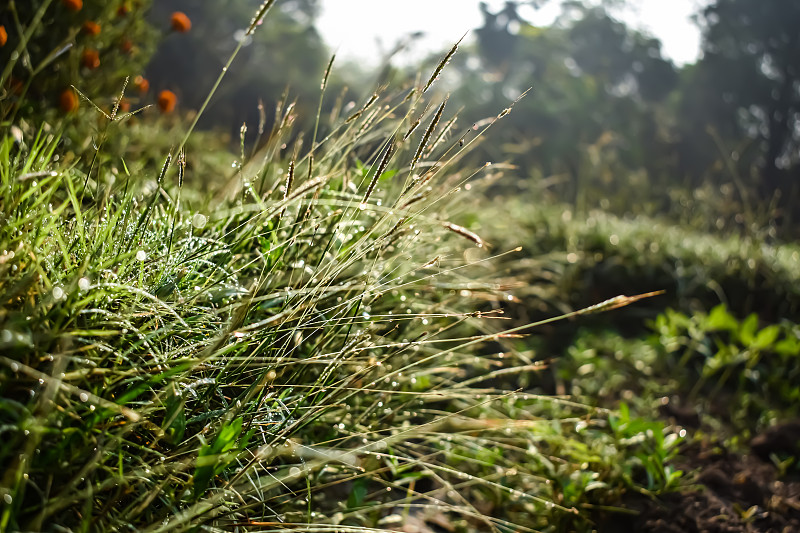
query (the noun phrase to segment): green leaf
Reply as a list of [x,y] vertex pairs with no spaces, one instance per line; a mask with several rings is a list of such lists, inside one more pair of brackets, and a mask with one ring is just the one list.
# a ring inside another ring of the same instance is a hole
[[180,394],[170,393],[166,402],[166,410],[164,420],[162,427],[164,429],[165,439],[169,444],[177,444],[181,442],[185,433],[186,421],[184,406],[185,402],[183,398]]
[[783,356],[795,356],[800,355],[800,340],[795,337],[789,337],[777,342],[774,347],[774,351],[779,354]]
[[388,170],[382,173],[380,177],[379,178],[381,181],[390,179],[397,174],[398,171],[395,169],[391,169],[393,170]]
[[234,445],[241,431],[243,423],[243,418],[239,417],[223,427],[220,431],[212,447],[213,453],[223,453],[231,449]]
[[194,497],[199,498],[205,491],[214,475],[221,473],[235,458],[235,454],[224,454],[233,448],[242,430],[243,418],[239,417],[222,427],[212,445],[203,444],[199,451],[193,478],[194,486]]
[[739,339],[743,345],[749,347],[753,345],[755,338],[755,334],[758,327],[758,320],[757,316],[754,312],[746,318],[742,323],[739,330]]
[[708,330],[715,331],[722,331],[726,330],[731,331],[735,331],[739,326],[738,321],[729,313],[724,305],[721,304],[714,307],[709,314],[708,317],[706,326]]
[[362,506],[362,505],[367,494],[367,480],[364,478],[359,478],[353,482],[352,488],[347,501],[347,505],[348,509],[356,508]]
[[769,348],[775,343],[780,333],[780,328],[776,325],[771,325],[759,331],[755,338],[755,339],[751,346],[753,349],[762,350]]

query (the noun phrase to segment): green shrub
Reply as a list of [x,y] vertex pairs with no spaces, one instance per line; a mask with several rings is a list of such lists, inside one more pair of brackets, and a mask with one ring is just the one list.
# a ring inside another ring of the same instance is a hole
[[580,217],[566,206],[538,207],[534,209],[512,201],[506,210],[510,215],[486,218],[495,221],[495,227],[487,227],[485,233],[496,242],[507,243],[512,235],[524,241],[524,259],[516,263],[512,260],[505,262],[511,275],[527,281],[528,287],[517,294],[527,295],[526,306],[535,313],[541,302],[544,313],[551,313],[555,303],[566,303],[570,309],[577,309],[620,294],[633,294],[665,289],[667,295],[641,303],[615,315],[622,322],[634,317],[640,325],[643,318],[652,318],[669,305],[685,311],[708,309],[722,302],[741,315],[756,312],[764,321],[773,322],[797,312],[800,307],[800,285],[796,282],[800,248],[794,244],[771,244],[763,240],[735,235],[715,235],[645,217],[621,218],[599,211]]
[[642,338],[627,339],[612,331],[582,330],[564,358],[557,362],[558,376],[569,392],[580,401],[606,407],[614,407],[621,401],[627,402],[638,416],[655,418],[663,401],[672,397],[685,408],[689,416],[728,437],[744,443],[755,432],[779,421],[796,417],[800,390],[794,385],[800,377],[797,363],[800,356],[800,328],[795,324],[783,321],[777,324],[760,325],[757,315],[752,314],[742,320],[736,318],[721,304],[709,311],[688,315],[668,309],[651,322],[651,334]]
[[[140,14],[149,8],[149,0],[118,0],[110,2],[98,0],[35,0],[23,2],[6,2],[0,9],[0,22],[8,31],[8,42],[0,50],[0,65],[4,66],[0,75],[0,85],[5,93],[0,102],[0,121],[21,126],[27,124],[35,133],[37,125],[44,121],[55,123],[61,116],[70,115],[72,126],[86,134],[97,121],[90,114],[74,113],[79,107],[88,105],[71,87],[75,87],[110,112],[126,78],[141,74],[155,48],[158,31],[147,23]],[[148,101],[144,93],[131,86],[124,107],[137,105]]]

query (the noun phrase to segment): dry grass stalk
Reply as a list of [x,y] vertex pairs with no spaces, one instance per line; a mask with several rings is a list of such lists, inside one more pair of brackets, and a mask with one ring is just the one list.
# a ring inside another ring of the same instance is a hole
[[321,176],[305,182],[292,193],[286,197],[285,201],[290,201],[295,199],[310,190],[320,186],[324,184],[328,180],[329,176]]
[[255,30],[261,23],[268,11],[272,6],[275,2],[275,0],[265,0],[260,7],[251,21],[245,34],[247,37],[253,34]]
[[642,299],[653,297],[659,295],[664,294],[665,290],[660,290],[631,296],[620,295],[583,309],[576,312],[577,315],[583,315],[604,312],[626,306]]
[[448,222],[443,222],[444,227],[451,231],[468,239],[473,242],[479,247],[485,247],[485,241],[479,236],[475,233],[467,229],[462,226],[458,225]]
[[380,177],[386,169],[391,158],[394,152],[395,146],[394,140],[392,140],[387,148],[369,185],[361,204],[364,206],[370,197]]
[[345,123],[349,123],[355,120],[363,114],[378,98],[378,94],[376,91],[370,98],[360,110],[354,113],[345,120]]
[[435,115],[425,133],[416,151],[411,163],[410,169],[413,170],[423,153],[432,134],[441,118],[445,106],[447,102],[446,98],[439,107]]
[[404,135],[403,134],[402,141],[403,141],[407,140],[419,126],[424,115],[424,113],[418,118],[417,118]]
[[295,161],[293,160],[289,162],[287,177],[285,184],[284,196],[284,200],[286,200],[289,194],[294,180]]
[[327,84],[332,68],[336,55],[334,53],[330,59],[323,76],[320,88],[323,92],[326,88]]
[[438,78],[441,72],[456,52],[460,43],[464,39],[463,35],[462,38],[457,41],[450,50],[440,62],[437,66],[433,73],[426,84],[422,92],[425,93]]

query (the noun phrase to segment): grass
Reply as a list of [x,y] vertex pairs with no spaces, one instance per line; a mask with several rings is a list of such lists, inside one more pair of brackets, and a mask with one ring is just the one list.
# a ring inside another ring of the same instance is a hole
[[[292,101],[279,102],[274,124],[255,153],[242,152],[230,174],[210,186],[192,157],[204,146],[191,125],[183,136],[131,117],[119,117],[103,131],[104,145],[84,156],[64,152],[59,131],[43,124],[26,144],[6,133],[0,143],[0,344],[1,530],[272,531],[373,531],[432,517],[460,531],[592,530],[588,512],[609,507],[628,489],[652,495],[675,487],[679,475],[667,464],[679,439],[664,425],[536,393],[527,387],[548,366],[517,341],[535,323],[509,327],[499,309],[516,282],[497,279],[492,264],[507,251],[490,247],[471,222],[468,199],[498,176],[492,166],[465,168],[460,159],[486,131],[462,144],[445,107],[447,99],[428,90],[454,52],[455,46],[427,77],[399,94],[374,93],[349,112],[318,113],[310,144],[291,127],[296,118]],[[178,147],[160,146],[165,162],[155,166],[145,139],[183,139]],[[591,309],[542,320],[539,324],[632,303],[624,297]],[[115,150],[134,138],[136,151],[121,163]],[[273,2],[266,2],[250,26],[251,32]]]
[[576,309],[623,292],[646,292],[658,289],[666,290],[666,295],[629,309],[640,324],[643,317],[653,319],[669,305],[688,313],[708,311],[720,302],[743,316],[756,311],[764,321],[770,323],[795,314],[800,305],[796,273],[800,251],[795,243],[781,243],[728,231],[713,233],[674,223],[666,218],[620,217],[597,210],[580,217],[567,205],[541,206],[531,210],[527,201],[509,200],[502,209],[506,216],[495,215],[484,217],[482,230],[488,239],[503,244],[523,245],[524,261],[506,261],[507,275],[523,285],[516,294],[524,300],[533,317],[559,310]]
[[[443,459],[445,437],[471,426],[469,411],[491,405],[506,393],[460,385],[459,365],[483,366],[467,347],[493,338],[492,317],[480,318],[461,290],[494,291],[497,287],[476,277],[461,253],[476,242],[471,233],[447,219],[467,174],[443,172],[458,157],[421,158],[425,145],[399,144],[391,162],[386,155],[377,176],[376,158],[414,116],[424,114],[420,99],[380,97],[332,126],[323,141],[301,156],[299,140],[290,159],[276,156],[282,143],[291,141],[291,106],[286,105],[269,141],[219,194],[233,198],[215,203],[183,189],[183,159],[148,178],[76,161],[65,167],[56,161],[59,136],[43,129],[26,150],[5,137],[0,151],[5,221],[0,231],[2,322],[3,497],[2,530],[38,530],[49,524],[77,530],[135,529],[180,531],[198,527],[277,527],[364,524],[387,509],[437,507],[499,527],[457,494],[464,481]],[[493,487],[543,505],[542,499],[485,479]],[[437,489],[414,490],[414,481],[425,478]],[[509,420],[474,426],[498,432]],[[401,170],[411,156],[422,174]]]
[[[37,530],[50,523],[75,530],[143,530],[327,528],[354,530],[439,512],[463,529],[511,530],[511,525],[589,527],[577,512],[596,500],[591,490],[617,483],[601,500],[610,504],[623,490],[640,486],[632,469],[626,482],[611,450],[624,436],[608,432],[607,413],[502,386],[498,379],[537,374],[543,366],[507,344],[497,313],[478,311],[506,296],[506,287],[483,277],[489,256],[467,229],[451,223],[471,174],[442,172],[449,159],[419,162],[427,175],[409,175],[401,161],[419,150],[401,144],[388,164],[381,139],[402,130],[410,111],[398,118],[397,100],[379,100],[380,116],[343,120],[343,133],[331,134],[308,156],[288,162],[269,158],[261,165],[244,167],[218,204],[182,187],[182,162],[145,180],[101,169],[89,176],[78,162],[65,169],[54,161],[58,137],[43,132],[26,152],[7,137],[2,144],[3,211],[8,219],[0,232],[2,320],[2,396],[4,488],[3,530]],[[261,154],[275,153],[276,136]],[[362,128],[367,119],[383,132]]]
[[[377,481],[383,465],[366,469],[360,464],[374,456],[406,462],[418,469],[437,463],[399,451],[407,440],[435,435],[433,422],[450,417],[426,406],[459,396],[469,406],[475,403],[439,365],[445,360],[454,366],[465,357],[456,334],[479,320],[456,290],[467,285],[468,266],[458,256],[472,243],[447,230],[446,207],[462,177],[439,185],[432,167],[425,177],[397,176],[378,185],[367,202],[359,192],[372,177],[354,170],[344,151],[373,160],[380,145],[378,129],[366,130],[364,121],[387,122],[398,104],[384,99],[374,115],[350,121],[313,152],[290,165],[296,175],[292,191],[275,185],[290,185],[283,162],[270,159],[251,176],[242,173],[243,184],[233,200],[216,205],[181,198],[181,165],[165,166],[154,180],[113,174],[105,167],[90,175],[78,164],[66,169],[53,162],[58,136],[42,133],[25,154],[7,137],[2,144],[3,211],[7,218],[2,230],[3,390],[5,497],[2,528],[38,529],[51,522],[78,529],[182,530],[200,523],[231,525],[257,515],[261,521],[319,521],[310,515],[314,499],[326,499],[317,486],[352,484],[366,475]],[[390,138],[402,122],[379,128]],[[356,498],[347,516],[366,505]]]

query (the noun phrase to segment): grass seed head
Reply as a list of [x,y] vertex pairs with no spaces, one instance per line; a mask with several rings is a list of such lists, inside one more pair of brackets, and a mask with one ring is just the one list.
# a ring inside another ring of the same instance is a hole
[[425,133],[422,138],[411,162],[410,169],[413,170],[421,157],[430,139],[432,134],[440,120],[445,106],[447,102],[447,97],[439,106]]
[[263,19],[269,10],[272,6],[276,0],[265,0],[259,8],[252,19],[250,24],[246,32],[246,36],[252,35],[255,31],[258,26],[262,23]]
[[453,232],[466,238],[476,244],[477,247],[481,248],[485,247],[485,241],[479,236],[475,233],[467,229],[462,226],[458,225],[448,222],[443,222],[444,227]]
[[371,195],[380,177],[384,172],[394,152],[395,146],[394,140],[391,140],[371,180],[365,195],[362,200],[361,205],[365,206]]
[[448,53],[444,56],[435,69],[428,81],[424,87],[422,92],[425,93],[433,84],[437,80],[439,76],[442,71],[452,58],[456,52],[460,43],[463,38],[463,36],[459,41],[455,43]]

